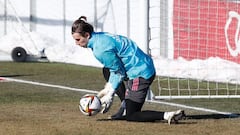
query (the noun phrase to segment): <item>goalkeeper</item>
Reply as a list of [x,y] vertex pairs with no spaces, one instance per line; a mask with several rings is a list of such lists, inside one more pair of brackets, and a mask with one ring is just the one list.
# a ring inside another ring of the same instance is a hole
[[141,110],[146,98],[147,92],[149,88],[155,77],[155,69],[152,58],[146,54],[137,46],[135,42],[128,38],[120,35],[114,35],[109,33],[103,32],[94,32],[93,26],[87,22],[86,16],[82,16],[72,24],[72,35],[77,45],[86,48],[90,48],[97,60],[101,62],[110,72],[109,79],[104,88],[98,94],[101,100],[102,106],[102,113],[108,112],[113,102],[114,96],[120,85],[124,79],[128,78],[126,86],[125,98],[124,98],[126,105],[125,107],[126,111],[126,115],[125,117],[127,121],[146,122],[152,122],[158,120],[167,120],[169,124],[173,121],[177,122],[177,121],[181,119],[184,114],[184,110],[180,110],[169,112],[147,111]]

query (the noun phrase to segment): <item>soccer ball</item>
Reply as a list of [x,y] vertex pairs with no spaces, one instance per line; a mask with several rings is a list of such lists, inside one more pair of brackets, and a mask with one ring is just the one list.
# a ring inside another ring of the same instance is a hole
[[99,111],[100,113],[101,107],[101,102],[99,98],[95,95],[91,95],[88,94],[84,95],[81,99],[80,97],[79,107],[80,111],[85,115],[87,116],[91,116],[96,115]]

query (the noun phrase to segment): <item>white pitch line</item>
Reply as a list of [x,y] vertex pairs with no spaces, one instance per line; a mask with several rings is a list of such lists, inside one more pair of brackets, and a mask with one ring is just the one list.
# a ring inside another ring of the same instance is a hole
[[[2,77],[0,77],[1,80],[11,81],[15,82],[28,84],[42,86],[47,87],[58,88],[66,90],[77,91],[82,92],[95,93],[95,94],[99,92],[97,91],[90,90],[84,89],[74,88],[65,86],[49,84],[37,82],[30,81],[17,79]],[[234,114],[230,112],[223,112],[215,110],[205,108],[195,107],[179,104],[166,102],[162,101],[154,100],[147,100],[148,102],[162,104],[166,105],[179,107],[184,108],[195,110],[199,110],[199,111],[215,113],[220,114],[232,116],[239,116],[236,114]]]
[[57,85],[43,83],[30,81],[23,80],[10,78],[2,77],[1,77],[3,80],[16,82],[21,83],[36,85],[41,86],[47,87],[58,88],[66,90],[77,91],[84,92],[93,93],[97,93],[98,91],[89,90],[85,89],[74,88],[65,86]]
[[219,114],[227,115],[231,117],[240,117],[238,116],[240,115],[229,112],[224,112],[211,109],[204,108],[198,107],[189,106],[175,103],[171,103],[162,101],[155,100],[152,100],[148,102],[162,104],[172,106],[184,108],[195,110],[206,112],[209,112]]

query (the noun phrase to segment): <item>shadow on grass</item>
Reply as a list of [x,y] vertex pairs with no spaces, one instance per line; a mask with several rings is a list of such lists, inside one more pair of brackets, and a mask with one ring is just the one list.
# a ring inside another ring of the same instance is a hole
[[[231,114],[227,115],[221,114],[209,114],[205,115],[189,115],[183,116],[182,120],[184,120],[180,122],[177,124],[195,124],[195,122],[191,123],[190,121],[190,123],[185,121],[183,121],[189,119],[189,120],[192,119],[198,120],[203,119],[218,119],[233,118],[240,118],[240,114]],[[126,120],[124,119],[119,119],[115,120],[108,118],[104,119],[99,119],[96,121],[113,121]]]
[[232,118],[239,118],[240,116],[240,114],[231,114],[227,115],[221,114],[209,114],[205,115],[189,115],[185,117],[188,119],[217,119]]
[[33,74],[22,75],[18,74],[16,75],[0,75],[0,77],[11,77],[9,78],[13,77],[17,77],[28,76],[32,76]]

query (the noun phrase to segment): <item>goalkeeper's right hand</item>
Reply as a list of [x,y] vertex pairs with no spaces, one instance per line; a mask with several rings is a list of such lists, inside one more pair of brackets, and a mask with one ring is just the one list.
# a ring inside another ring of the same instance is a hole
[[115,90],[113,89],[111,84],[109,83],[108,83],[104,86],[106,87],[97,94],[97,95],[100,99],[101,100],[102,108],[101,113],[105,113],[108,112],[108,111],[110,108],[112,104],[114,97]]
[[106,83],[104,87],[104,89],[102,89],[102,90],[98,92],[97,96],[100,98],[101,98],[107,94],[112,91],[114,91],[114,89],[112,87],[111,83]]

